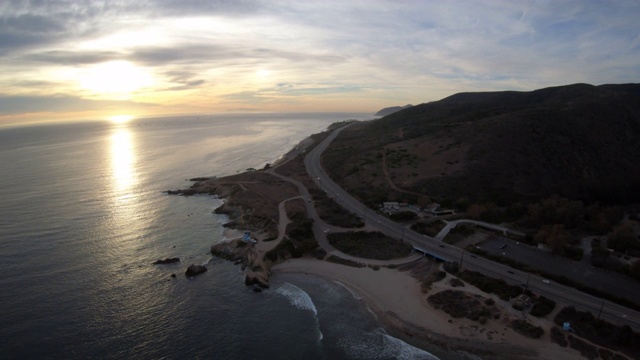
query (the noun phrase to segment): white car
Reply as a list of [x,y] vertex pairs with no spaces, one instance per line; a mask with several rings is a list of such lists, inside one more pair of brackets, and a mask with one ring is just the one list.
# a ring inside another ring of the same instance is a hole
[[549,284],[551,282],[549,280],[545,279],[543,279],[542,282],[546,284]]

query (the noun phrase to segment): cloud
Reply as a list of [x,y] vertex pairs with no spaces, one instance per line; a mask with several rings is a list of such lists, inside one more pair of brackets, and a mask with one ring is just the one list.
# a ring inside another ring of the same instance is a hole
[[55,19],[39,15],[23,14],[12,17],[4,17],[0,23],[0,56],[13,50],[25,48],[37,45],[45,44],[55,38],[56,36],[64,31],[64,27],[60,22]]
[[59,65],[79,65],[94,64],[123,58],[125,56],[123,53],[111,51],[75,51],[56,50],[52,51],[48,51],[28,54],[21,58],[28,61],[40,62]]
[[[574,82],[607,83],[640,81],[640,36],[637,25],[640,9],[639,2],[587,2],[575,0],[559,2],[472,0],[450,2],[373,0],[305,2],[292,0],[217,1],[205,0],[77,1],[73,0],[35,1],[6,0],[0,4],[0,86],[7,96],[30,96],[32,102],[42,102],[41,109],[74,103],[73,98],[89,98],[72,74],[85,74],[102,63],[117,60],[127,61],[154,78],[153,86],[141,88],[134,93],[146,102],[170,103],[192,109],[196,100],[198,105],[209,104],[211,112],[218,110],[215,106],[232,102],[238,108],[288,102],[289,107],[316,102],[324,107],[328,99],[344,108],[354,104],[353,99],[373,96],[377,102],[419,103],[445,97],[453,92],[508,89],[525,90]],[[32,103],[13,102],[25,106],[25,112]]]

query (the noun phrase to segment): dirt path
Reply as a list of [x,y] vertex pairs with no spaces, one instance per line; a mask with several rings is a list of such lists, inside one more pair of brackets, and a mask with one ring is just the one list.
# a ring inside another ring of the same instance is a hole
[[257,243],[255,248],[258,253],[265,253],[271,250],[276,247],[285,236],[286,230],[287,225],[292,222],[287,215],[285,206],[288,201],[296,199],[303,199],[300,195],[286,199],[279,203],[278,210],[279,214],[278,231],[278,236],[276,240],[266,242],[264,241],[260,241]]
[[420,196],[424,196],[424,194],[422,194],[406,190],[401,189],[396,186],[391,179],[388,172],[386,162],[386,153],[384,150],[382,153],[382,161],[381,163],[382,167],[382,171],[385,179],[391,188],[399,192]]

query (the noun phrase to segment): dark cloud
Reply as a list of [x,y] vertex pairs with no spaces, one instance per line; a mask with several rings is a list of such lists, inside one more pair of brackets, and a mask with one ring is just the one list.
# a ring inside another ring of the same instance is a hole
[[45,16],[28,14],[25,14],[14,17],[4,18],[1,24],[3,32],[37,34],[47,34],[53,32],[59,32],[64,30],[64,26],[59,21]]
[[315,61],[335,63],[345,61],[342,57],[333,55],[315,54],[306,53],[275,49],[244,47],[240,45],[231,46],[199,44],[201,45],[181,45],[170,47],[160,47],[140,49],[129,55],[129,59],[147,65],[164,65],[172,63],[177,64],[189,64],[193,63],[208,64],[212,64],[218,61],[233,61],[233,63],[240,63],[255,60],[282,59],[288,60],[294,62],[300,62]]
[[155,11],[161,12],[167,16],[219,15],[234,16],[244,16],[254,14],[264,8],[261,1],[250,0],[167,0],[155,2],[147,2],[151,5],[155,7]]
[[121,59],[125,56],[121,53],[109,51],[84,51],[80,52],[62,51],[49,51],[45,52],[27,55],[22,58],[25,60],[34,61],[60,65],[74,65],[93,64],[113,60]]
[[0,20],[0,55],[10,52],[15,49],[24,48],[48,43],[57,36],[64,31],[65,27],[61,22],[55,19],[38,15],[25,14],[12,17],[5,17]]
[[140,64],[150,66],[158,66],[174,64],[202,64],[215,65],[215,61],[231,61],[235,63],[256,60],[281,59],[297,62],[317,61],[334,63],[342,61],[342,57],[331,55],[300,53],[292,51],[262,48],[253,48],[238,46],[211,45],[178,45],[170,47],[155,47],[139,48],[131,52],[99,51],[69,51],[61,50],[32,53],[21,57],[22,60],[40,62],[61,65],[76,65],[91,64],[114,60],[128,60]]
[[237,58],[236,52],[233,48],[216,45],[181,45],[169,47],[158,47],[138,49],[134,53],[130,54],[130,59],[136,62],[153,66],[157,65],[176,64],[204,63],[217,60],[226,59],[232,59]]

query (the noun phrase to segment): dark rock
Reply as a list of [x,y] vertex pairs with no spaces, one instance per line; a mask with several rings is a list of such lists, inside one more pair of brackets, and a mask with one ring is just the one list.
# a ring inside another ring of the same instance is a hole
[[154,265],[163,264],[168,264],[180,262],[180,259],[176,257],[172,258],[165,258],[163,261],[162,259],[158,260],[153,263]]
[[257,283],[257,279],[254,277],[246,276],[245,279],[245,285],[247,286],[251,286]]
[[176,278],[176,274],[174,273],[172,274],[171,275],[172,278]]
[[197,177],[189,179],[189,181],[195,182],[200,181],[206,181],[211,180],[217,178],[214,176],[210,177]]
[[169,195],[170,195],[191,196],[199,193],[196,190],[192,189],[179,189],[177,190],[166,190],[165,193]]
[[193,277],[197,275],[201,274],[207,271],[207,269],[205,266],[192,264],[187,269],[185,273],[186,277]]
[[248,286],[258,285],[260,287],[264,289],[268,289],[269,288],[269,284],[267,280],[262,277],[258,276],[254,274],[249,274],[245,276],[245,285]]

